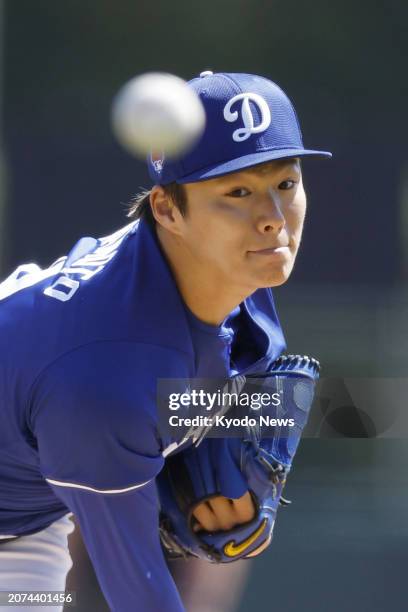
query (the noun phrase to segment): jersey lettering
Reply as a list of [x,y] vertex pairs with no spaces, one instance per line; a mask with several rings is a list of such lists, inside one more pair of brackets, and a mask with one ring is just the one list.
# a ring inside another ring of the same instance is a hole
[[76,260],[70,262],[69,266],[63,268],[61,272],[61,276],[56,279],[51,287],[45,289],[44,294],[50,297],[63,301],[69,301],[80,287],[80,281],[87,281],[101,271],[112,259],[116,254],[123,240],[134,228],[136,224],[133,223],[128,225],[111,235],[100,239],[96,244],[98,245],[92,251],[81,256]]
[[66,258],[64,257],[56,261],[51,267],[44,270],[35,264],[25,264],[20,266],[8,277],[0,285],[0,301],[23,289],[30,287],[39,282],[58,273],[62,268]]
[[[111,235],[95,241],[96,247],[90,252],[80,256],[77,260],[70,260],[68,266],[64,267],[67,262],[67,257],[61,257],[48,268],[44,269],[33,263],[21,265],[8,277],[0,284],[0,301],[24,289],[32,286],[50,277],[60,274],[43,292],[46,296],[65,302],[72,298],[80,286],[80,281],[87,281],[103,269],[116,254],[124,238],[138,226],[133,222]],[[73,276],[78,278],[71,278]]]

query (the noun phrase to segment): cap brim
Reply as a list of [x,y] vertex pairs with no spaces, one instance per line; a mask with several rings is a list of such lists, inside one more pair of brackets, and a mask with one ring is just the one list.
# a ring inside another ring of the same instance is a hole
[[200,181],[218,177],[227,174],[239,171],[246,168],[269,161],[286,158],[311,156],[327,158],[332,158],[331,152],[324,151],[301,149],[281,149],[277,150],[262,151],[248,155],[202,169],[176,180],[177,183],[181,184]]

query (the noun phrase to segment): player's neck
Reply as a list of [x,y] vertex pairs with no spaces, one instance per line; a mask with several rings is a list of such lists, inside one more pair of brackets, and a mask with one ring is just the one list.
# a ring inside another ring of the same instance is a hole
[[172,239],[168,232],[157,231],[157,236],[163,252],[171,269],[174,279],[183,300],[192,313],[200,320],[211,325],[220,325],[236,306],[253,292],[249,289],[233,286],[213,270],[194,259],[181,243]]

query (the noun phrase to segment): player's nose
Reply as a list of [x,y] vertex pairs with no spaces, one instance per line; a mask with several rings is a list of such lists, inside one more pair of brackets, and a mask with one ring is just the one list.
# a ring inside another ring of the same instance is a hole
[[286,222],[279,197],[271,188],[259,204],[259,208],[257,208],[257,229],[262,233],[280,233],[284,227]]

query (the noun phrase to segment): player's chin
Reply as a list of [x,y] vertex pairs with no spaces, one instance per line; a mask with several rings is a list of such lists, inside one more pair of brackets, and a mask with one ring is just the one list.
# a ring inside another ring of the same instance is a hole
[[260,271],[259,270],[256,276],[257,278],[257,284],[258,288],[277,287],[286,283],[290,276],[293,269],[293,262],[288,262],[278,267],[271,267],[268,269]]

